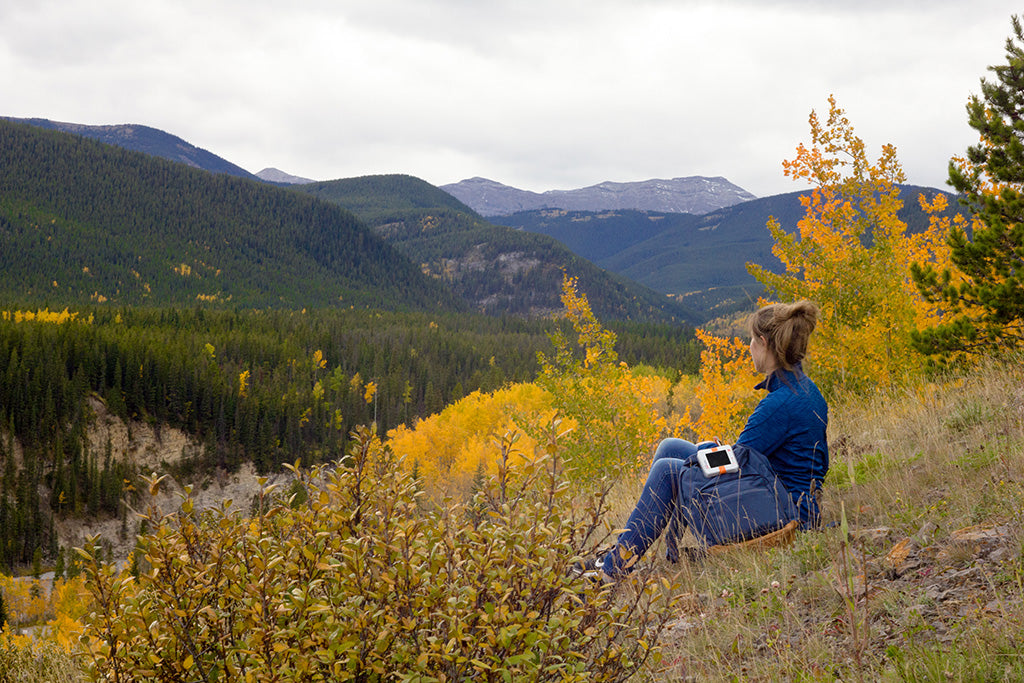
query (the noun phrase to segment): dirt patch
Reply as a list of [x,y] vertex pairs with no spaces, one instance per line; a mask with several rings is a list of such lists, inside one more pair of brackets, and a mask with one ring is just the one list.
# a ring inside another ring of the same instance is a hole
[[162,472],[168,465],[178,464],[183,458],[199,454],[201,445],[180,430],[167,427],[158,428],[144,421],[134,420],[127,423],[108,411],[106,404],[98,397],[92,395],[88,400],[88,405],[94,416],[92,424],[86,435],[90,450],[94,454],[105,454],[109,446],[113,458],[118,461],[125,461],[134,465],[140,473]]

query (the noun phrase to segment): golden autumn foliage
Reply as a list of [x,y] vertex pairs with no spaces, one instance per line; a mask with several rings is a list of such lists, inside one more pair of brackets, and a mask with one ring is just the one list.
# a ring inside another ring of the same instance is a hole
[[927,230],[911,235],[897,213],[902,206],[898,184],[906,180],[893,145],[884,145],[877,161],[871,163],[847,116],[831,96],[828,118],[823,123],[813,111],[810,117],[811,146],[798,145],[796,157],[783,163],[786,176],[812,184],[812,191],[800,198],[806,213],[793,232],[787,232],[773,217],[767,225],[775,241],[773,252],[785,265],[785,272],[777,275],[756,264],[748,264],[748,270],[783,302],[805,298],[817,302],[822,314],[807,358],[817,382],[826,390],[843,387],[857,391],[880,385],[895,386],[922,369],[925,361],[911,346],[911,332],[936,317],[937,309],[920,295],[911,277],[910,264],[926,262],[942,265],[950,261],[941,220],[933,221]]
[[78,312],[71,312],[66,308],[61,311],[50,311],[46,308],[35,311],[0,311],[0,319],[18,323],[28,321],[45,322],[49,323],[60,324],[73,321],[91,323],[93,318],[80,318]]
[[368,382],[365,386],[364,395],[364,399],[367,404],[371,404],[373,402],[375,395],[377,391],[377,384],[374,382]]
[[673,393],[676,397],[691,401],[674,420],[673,431],[675,435],[697,441],[719,438],[723,443],[732,443],[737,438],[745,423],[746,418],[755,407],[758,397],[753,390],[754,385],[762,379],[756,372],[750,358],[746,341],[736,337],[725,339],[699,329],[695,333],[704,346],[701,355],[700,374],[695,384],[678,385]]
[[[613,586],[582,580],[571,571],[572,563],[604,541],[593,520],[603,517],[605,496],[583,491],[565,481],[557,434],[553,434],[542,455],[487,481],[472,501],[421,505],[418,481],[368,429],[356,434],[348,457],[331,466],[307,471],[294,468],[303,499],[264,489],[249,517],[225,507],[198,513],[187,495],[178,512],[162,514],[152,506],[147,516],[154,529],[138,542],[146,564],[137,577],[100,562],[93,544],[81,551],[95,604],[82,642],[84,663],[89,680],[232,681],[564,681],[625,681],[660,655],[658,639],[674,612],[676,585],[638,570],[623,600]],[[514,439],[505,437],[503,451],[514,448]]]
[[512,429],[520,432],[519,450],[532,457],[546,425],[557,416],[567,434],[562,441],[566,459],[578,477],[597,478],[624,469],[637,471],[647,466],[655,444],[667,434],[669,379],[649,369],[631,368],[620,362],[614,349],[615,335],[597,321],[584,294],[578,292],[576,278],[564,279],[562,298],[567,316],[579,337],[575,345],[559,333],[553,334],[554,356],[540,355],[541,372],[536,382],[511,385],[490,393],[475,392],[411,428],[402,426],[388,432],[389,446],[405,458],[408,467],[414,464],[427,483],[448,492],[466,491],[473,477],[496,472],[495,439]]
[[[84,629],[82,620],[91,607],[91,597],[82,578],[47,581],[29,578],[16,578],[0,574],[0,591],[7,614],[9,628],[0,631],[0,644],[22,647],[28,647],[33,639],[46,639],[56,644],[66,652],[71,652],[77,645],[78,639]],[[20,636],[13,633],[10,628],[23,628],[30,626],[37,627],[36,636]]]
[[584,294],[578,291],[578,279],[566,276],[563,280],[561,297],[566,315],[578,337],[576,345],[559,333],[552,335],[554,355],[539,354],[541,370],[537,383],[551,394],[559,415],[573,422],[576,426],[567,439],[567,457],[578,476],[585,478],[606,476],[623,469],[637,471],[646,467],[655,446],[667,433],[667,397],[670,386],[669,380],[652,372],[640,372],[620,362],[614,348],[616,336],[596,319]]
[[[475,391],[436,414],[420,421],[412,428],[403,425],[389,431],[387,437],[388,446],[404,460],[407,466],[415,465],[428,485],[445,490],[466,490],[471,479],[479,470],[491,475],[497,471],[495,440],[499,435],[517,428],[514,415],[535,416],[541,419],[550,418],[552,401],[550,395],[535,384],[523,383],[508,386],[490,393]],[[536,443],[528,437],[523,437],[518,445],[521,451],[532,454]]]

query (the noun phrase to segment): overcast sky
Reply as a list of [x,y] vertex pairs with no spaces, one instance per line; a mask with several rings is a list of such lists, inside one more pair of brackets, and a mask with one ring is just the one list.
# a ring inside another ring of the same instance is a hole
[[1004,47],[1018,3],[989,0],[294,0],[5,0],[0,5],[0,114],[90,124],[136,123],[163,129],[255,173],[266,167],[320,180],[380,173],[409,173],[438,186],[478,175],[533,191],[589,186],[606,180],[629,181],[697,175],[722,176],[760,197],[804,188],[782,175],[782,164],[807,137],[809,112],[827,113],[829,94],[834,94],[875,158],[882,143],[895,143],[910,182],[944,188],[947,162],[977,140],[963,109],[989,65],[1005,63]]

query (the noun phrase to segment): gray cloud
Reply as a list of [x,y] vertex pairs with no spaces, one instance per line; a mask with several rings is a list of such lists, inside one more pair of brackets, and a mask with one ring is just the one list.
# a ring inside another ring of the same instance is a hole
[[903,0],[862,2],[655,0],[478,1],[474,0],[311,0],[290,6],[269,0],[250,1],[8,0],[0,9],[0,86],[7,116],[37,116],[84,123],[140,123],[165,129],[255,172],[266,166],[321,179],[390,172],[412,173],[438,185],[477,175],[534,190],[575,187],[604,181],[719,174],[759,195],[802,189],[782,176],[781,164],[807,136],[807,115],[834,93],[871,150],[894,142],[912,183],[943,185],[947,160],[974,140],[962,107],[989,65],[1001,62],[1012,11],[1005,3]]

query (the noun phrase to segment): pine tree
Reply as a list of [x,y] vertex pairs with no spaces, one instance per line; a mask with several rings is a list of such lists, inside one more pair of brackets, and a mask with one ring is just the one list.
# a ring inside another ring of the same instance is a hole
[[954,158],[949,165],[949,183],[961,193],[961,201],[973,214],[971,239],[962,225],[955,225],[947,237],[956,270],[936,268],[929,264],[916,264],[912,270],[915,283],[927,299],[947,305],[948,313],[942,324],[918,331],[913,337],[916,349],[950,359],[959,355],[1020,346],[1024,341],[1024,32],[1019,16],[1012,17],[1014,35],[1006,40],[1007,64],[988,67],[996,75],[994,80],[981,79],[981,95],[972,95],[967,104],[969,125],[980,133],[980,143],[968,148],[966,158]]
[[61,546],[57,552],[54,573],[55,580],[64,578],[66,568],[65,561],[65,549]]

